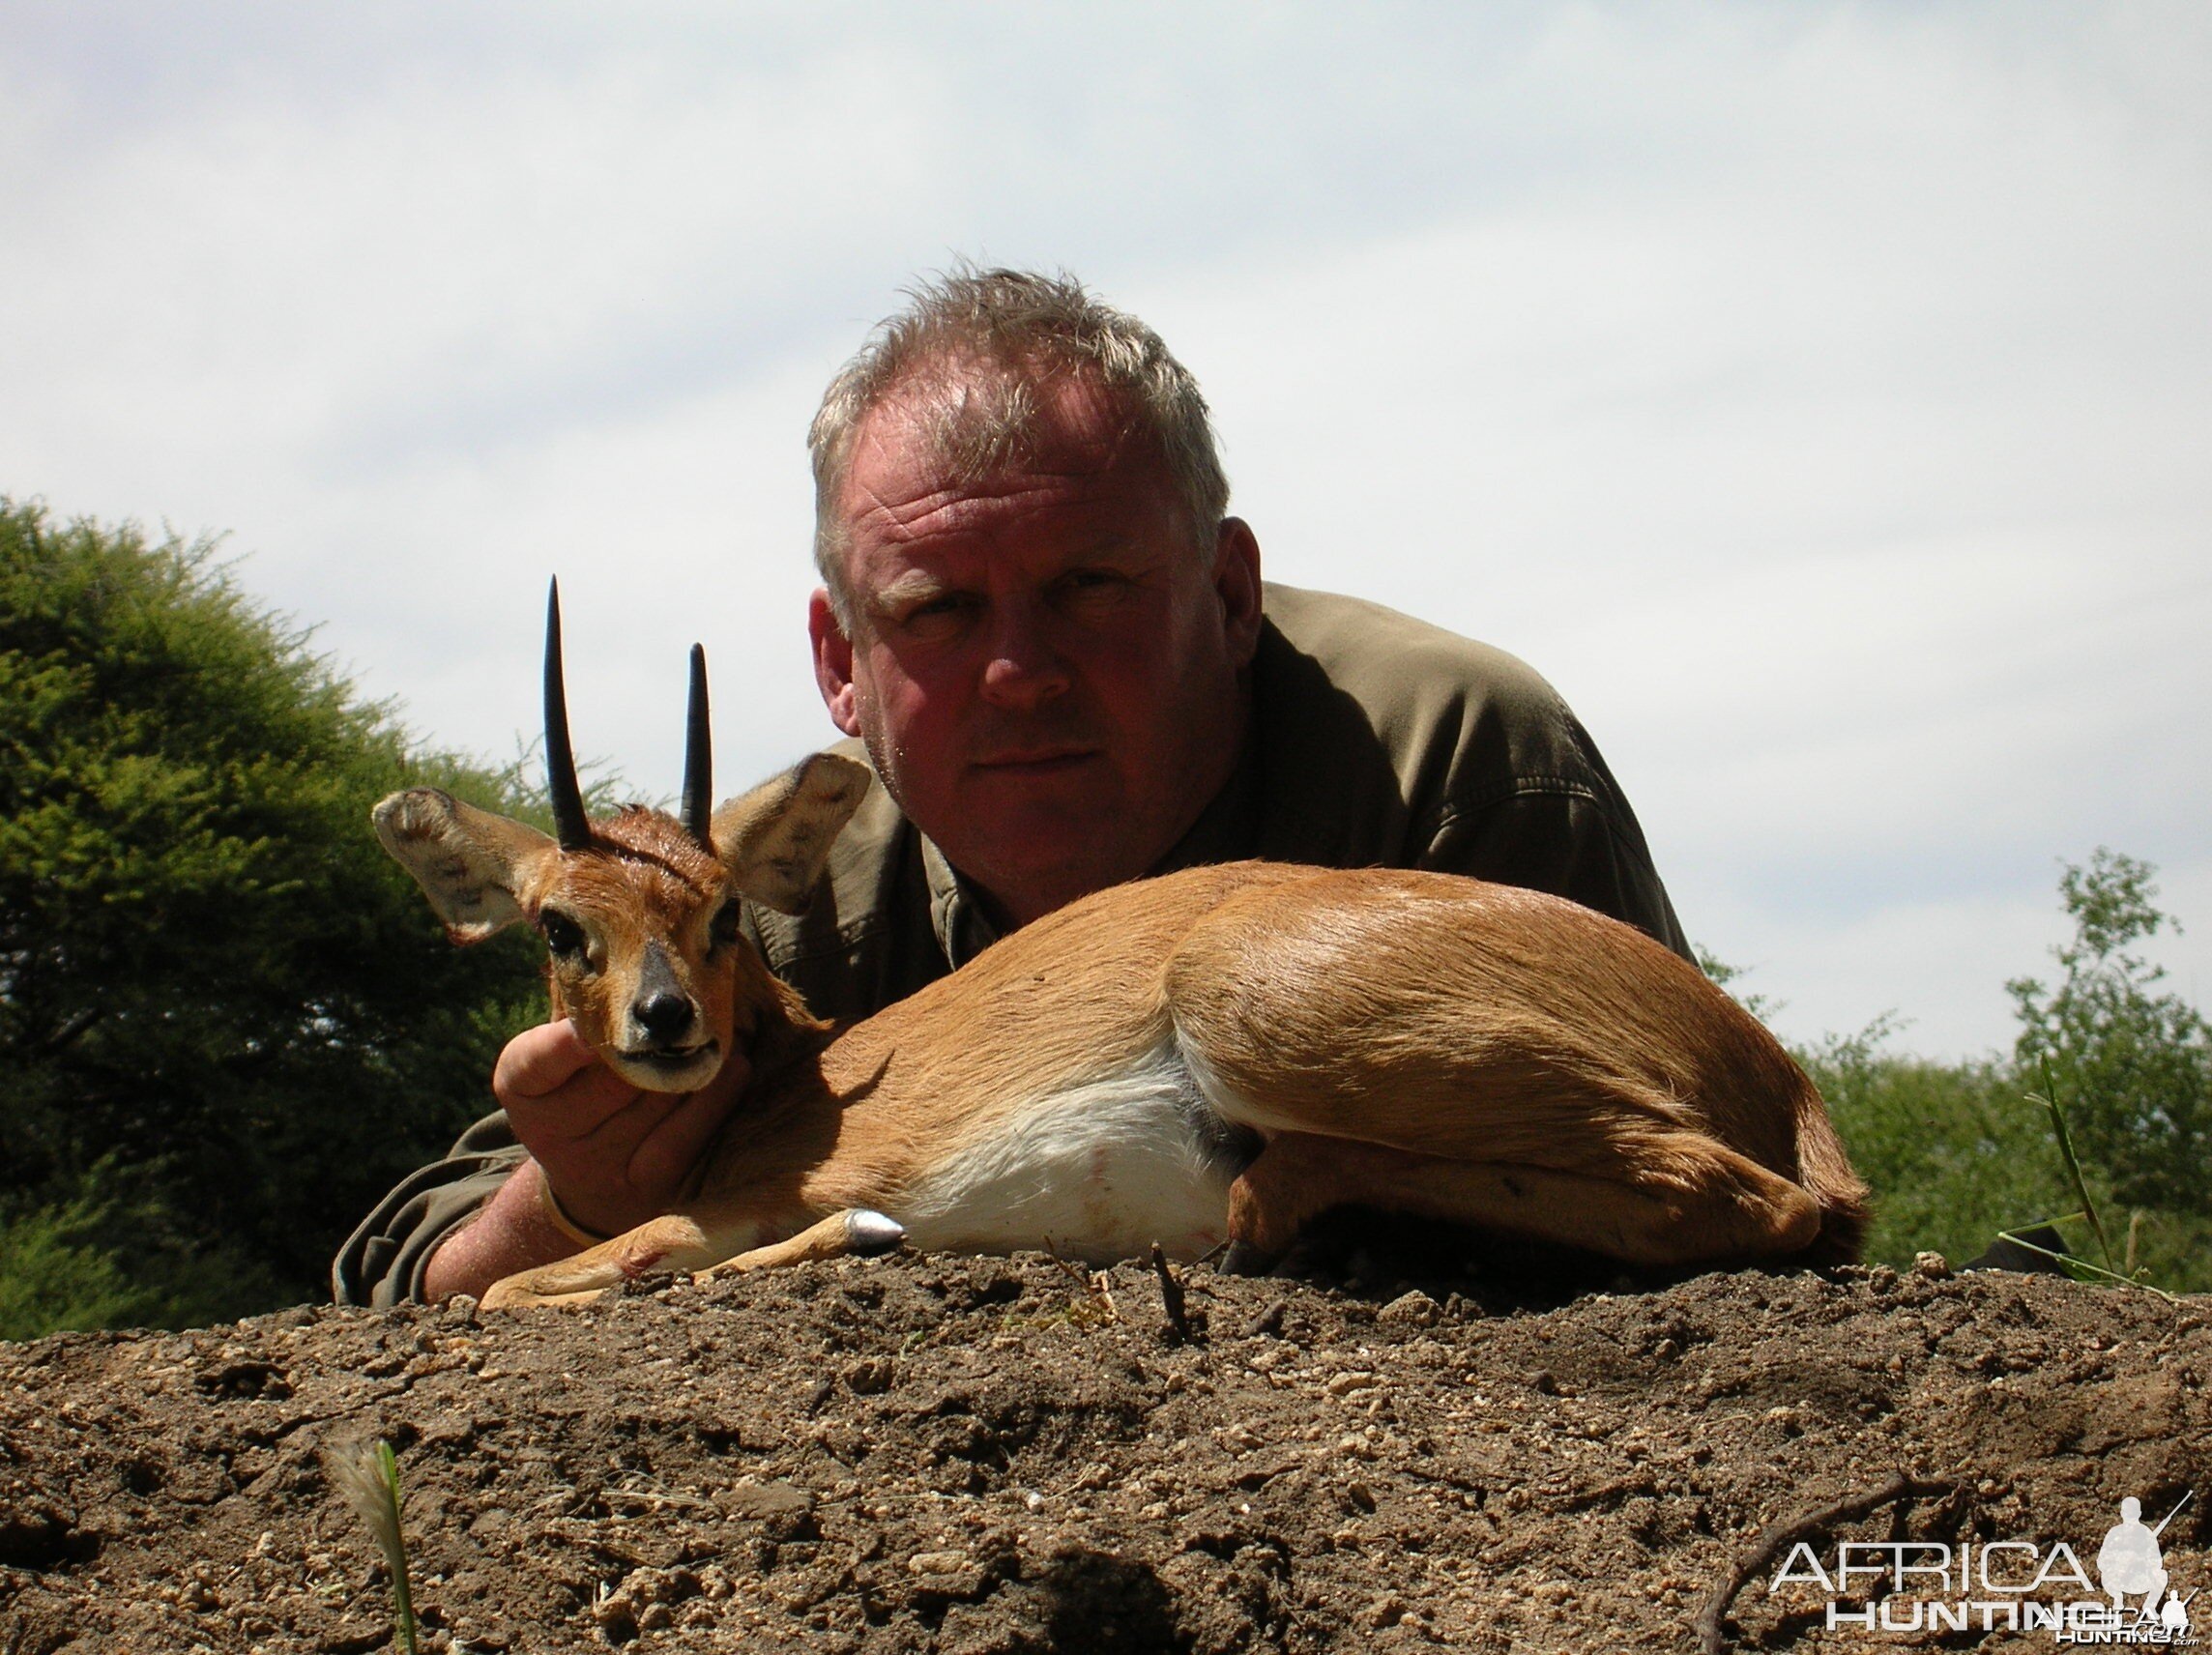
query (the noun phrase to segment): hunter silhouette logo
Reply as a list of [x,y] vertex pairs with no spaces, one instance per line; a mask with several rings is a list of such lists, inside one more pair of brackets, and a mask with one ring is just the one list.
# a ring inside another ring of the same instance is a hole
[[2108,1530],[2098,1554],[2099,1582],[2110,1599],[2115,1618],[2124,1619],[2127,1596],[2139,1595],[2138,1624],[2154,1624],[2172,1634],[2186,1635],[2190,1629],[2187,1601],[2172,1590],[2164,1563],[2159,1536],[2191,1496],[2187,1495],[2154,1528],[2140,1522],[2140,1501],[2132,1496],[2122,1499],[2120,1510],[2121,1521]]
[[1814,1586],[1826,1594],[1826,1629],[1855,1628],[1869,1633],[2049,1631],[2058,1644],[2187,1647],[2195,1644],[2190,1608],[2197,1589],[2183,1593],[2170,1579],[2161,1540],[2168,1526],[2194,1496],[2188,1492],[2156,1524],[2144,1524],[2140,1499],[2126,1496],[2096,1552],[2094,1580],[2072,1545],[2021,1540],[1839,1542],[1825,1564],[1809,1542],[1799,1541],[1768,1582],[1769,1595],[1793,1587]]

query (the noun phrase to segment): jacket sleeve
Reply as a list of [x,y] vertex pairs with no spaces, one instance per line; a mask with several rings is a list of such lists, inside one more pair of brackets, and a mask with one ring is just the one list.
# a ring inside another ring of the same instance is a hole
[[390,1193],[347,1239],[333,1264],[333,1293],[337,1304],[381,1308],[422,1299],[422,1273],[432,1253],[450,1234],[466,1224],[527,1156],[512,1135],[504,1112],[496,1112],[472,1125],[443,1159],[417,1171]]

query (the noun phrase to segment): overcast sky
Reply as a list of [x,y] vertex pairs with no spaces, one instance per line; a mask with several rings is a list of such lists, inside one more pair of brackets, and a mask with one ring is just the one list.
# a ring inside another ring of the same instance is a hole
[[431,743],[505,758],[532,732],[542,582],[563,579],[577,740],[650,794],[675,789],[685,647],[706,642],[716,686],[718,776],[732,789],[834,736],[812,689],[803,635],[810,502],[802,433],[824,381],[914,276],[957,258],[1064,267],[1159,328],[1209,393],[1236,493],[1274,577],[1371,596],[1514,651],[1541,669],[1585,717],[1631,796],[1690,933],[1787,1004],[1777,1026],[1801,1038],[1903,1014],[1901,1047],[1949,1057],[2010,1045],[2005,978],[2048,968],[2059,865],[2103,843],[2160,863],[2166,905],[2194,928],[2160,953],[2199,1005],[2212,988],[2212,7],[2175,4],[1061,5],[42,4],[3,0],[0,42],[0,489],[56,511],[225,536],[242,579]]

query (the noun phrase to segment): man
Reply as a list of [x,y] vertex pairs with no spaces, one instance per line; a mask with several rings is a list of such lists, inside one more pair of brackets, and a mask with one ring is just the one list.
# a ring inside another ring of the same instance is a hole
[[[1152,872],[1240,857],[1443,869],[1555,891],[1624,919],[1688,953],[1635,821],[1588,737],[1547,684],[1512,657],[1355,600],[1263,586],[1255,533],[1234,516],[1198,386],[1150,330],[1061,278],[965,270],[922,289],[832,382],[809,435],[817,484],[818,590],[809,616],[818,683],[836,727],[859,742],[881,782],[838,841],[813,907],[798,919],[750,912],[750,937],[822,1016],[859,1017],[916,991],[1018,926],[1097,888]],[[340,1301],[385,1303],[470,1291],[669,1210],[750,1073],[739,1057],[703,1091],[676,1098],[628,1089],[561,1023],[527,1031],[507,1046],[493,1080],[504,1112],[472,1129],[450,1157],[396,1189],[346,1245],[334,1275]]]

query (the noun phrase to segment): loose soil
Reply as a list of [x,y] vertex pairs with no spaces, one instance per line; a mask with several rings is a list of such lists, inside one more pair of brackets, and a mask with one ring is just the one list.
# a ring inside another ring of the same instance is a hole
[[[1698,1609],[1774,1524],[1910,1474],[1932,1486],[1812,1532],[1821,1559],[1839,1539],[2065,1540],[2094,1576],[2097,1546],[2131,1494],[2152,1521],[2195,1490],[2161,1538],[2180,1591],[2212,1582],[2212,1303],[1994,1272],[1725,1273],[1624,1292],[1531,1287],[1512,1272],[1422,1281],[1371,1273],[1327,1285],[1181,1270],[1188,1336],[1170,1327],[1159,1278],[1140,1263],[1094,1275],[1033,1256],[842,1261],[709,1285],[650,1286],[581,1311],[480,1316],[469,1305],[381,1313],[308,1307],[197,1332],[72,1335],[0,1348],[0,1651],[375,1651],[393,1641],[388,1576],[326,1458],[339,1446],[382,1436],[397,1449],[424,1646],[453,1651],[597,1649],[1041,1652],[1696,1649]],[[1818,1586],[1770,1587],[1779,1557],[1753,1571],[1721,1629],[1731,1649],[2054,1648],[2053,1634],[1828,1631]]]

